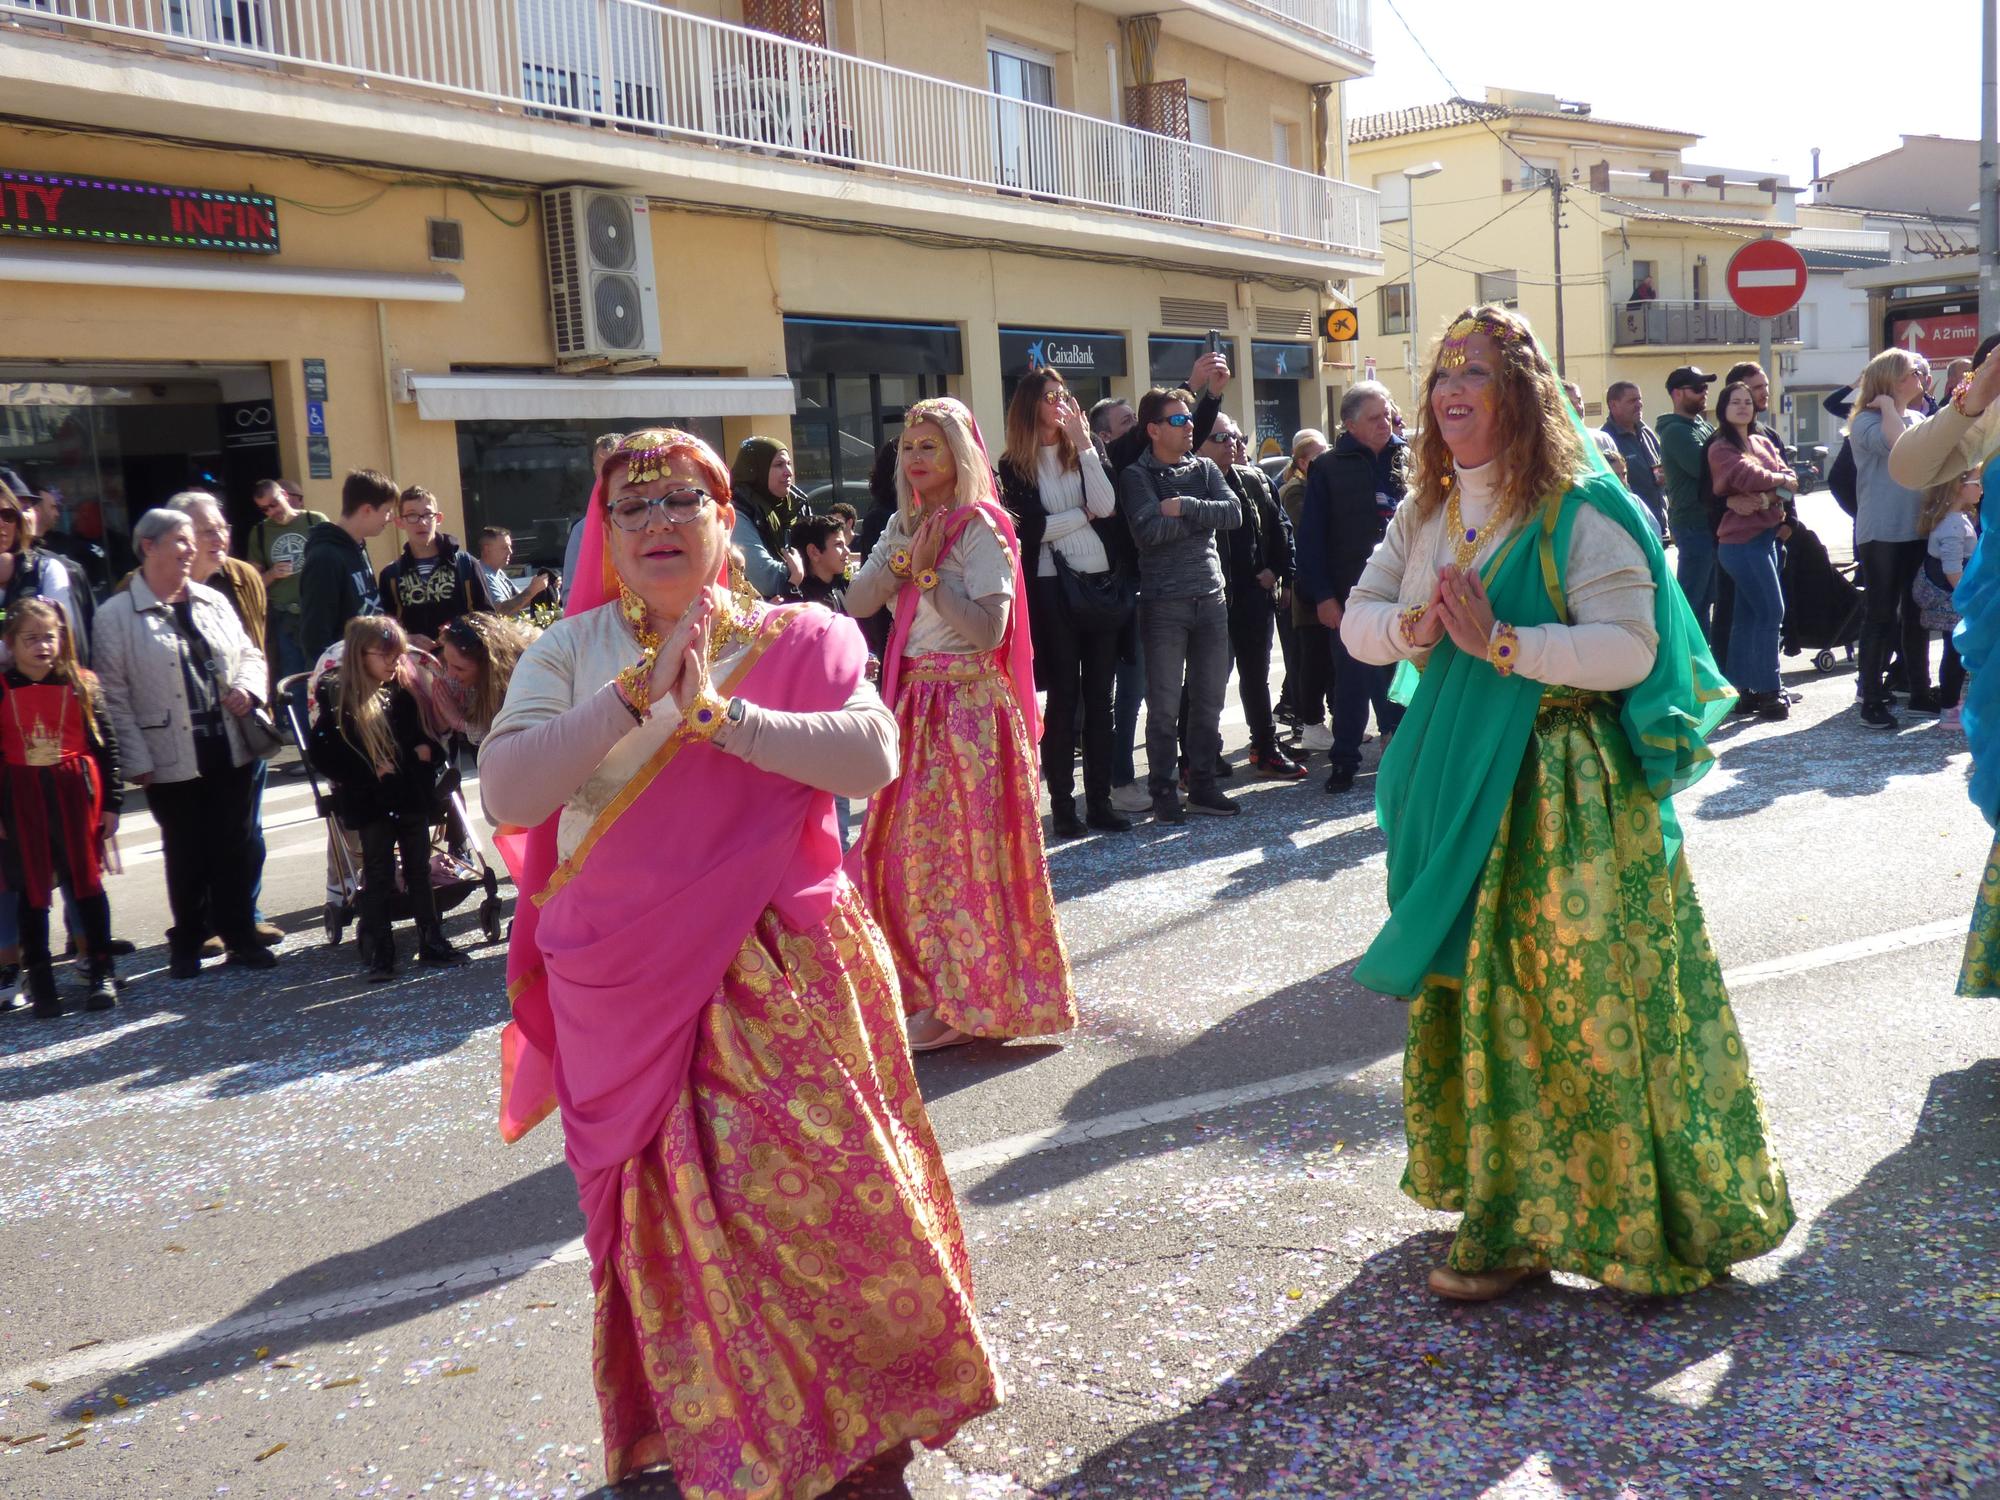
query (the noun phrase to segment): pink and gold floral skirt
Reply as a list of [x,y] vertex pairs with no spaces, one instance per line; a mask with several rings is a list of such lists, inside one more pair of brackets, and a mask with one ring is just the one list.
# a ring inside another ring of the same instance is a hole
[[910,1439],[934,1447],[1000,1400],[1000,1383],[973,1312],[967,1255],[958,1213],[901,1035],[901,1016],[881,937],[850,889],[819,929],[793,934],[767,912],[702,1016],[688,1084],[653,1144],[622,1167],[619,1237],[596,1296],[594,1370],[603,1424],[607,1481],[665,1463],[689,1500],[809,1500]]
[[893,954],[906,1012],[930,1009],[960,1033],[995,1038],[1042,1036],[1068,1031],[1077,1024],[1077,1010],[1043,846],[1035,759],[1021,712],[996,653],[968,655],[927,654],[905,658],[896,713],[901,738],[903,774],[874,798],[848,865]]

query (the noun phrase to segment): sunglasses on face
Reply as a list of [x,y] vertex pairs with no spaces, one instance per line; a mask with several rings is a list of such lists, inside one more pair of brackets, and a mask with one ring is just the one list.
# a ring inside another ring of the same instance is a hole
[[654,500],[639,496],[626,496],[611,503],[609,513],[612,524],[622,530],[634,533],[648,528],[655,510],[668,526],[680,526],[694,520],[713,499],[708,493],[697,488],[669,490]]
[[1159,419],[1166,425],[1176,428],[1183,428],[1191,425],[1193,419],[1190,413],[1183,412],[1168,415]]

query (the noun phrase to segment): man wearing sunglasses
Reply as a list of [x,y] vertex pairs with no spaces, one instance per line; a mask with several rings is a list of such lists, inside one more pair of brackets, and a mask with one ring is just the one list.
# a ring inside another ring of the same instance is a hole
[[1192,452],[1194,402],[1188,392],[1157,388],[1144,395],[1137,420],[1151,446],[1118,476],[1119,506],[1138,546],[1140,581],[1139,625],[1147,675],[1147,744],[1153,816],[1166,823],[1185,821],[1176,785],[1178,724],[1184,685],[1188,700],[1189,807],[1223,817],[1241,811],[1216,785],[1221,746],[1219,724],[1230,661],[1230,638],[1217,533],[1238,527],[1242,508],[1215,463]]

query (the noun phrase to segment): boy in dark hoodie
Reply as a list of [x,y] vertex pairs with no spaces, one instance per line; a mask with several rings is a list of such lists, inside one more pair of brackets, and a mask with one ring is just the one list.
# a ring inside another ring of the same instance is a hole
[[393,480],[375,470],[352,471],[343,483],[341,519],[319,525],[309,533],[299,572],[300,628],[301,643],[309,669],[329,645],[342,639],[348,621],[358,616],[382,612],[376,578],[364,542],[379,535],[390,525],[400,494]]
[[496,611],[496,606],[477,558],[463,548],[457,539],[440,529],[441,511],[435,496],[419,485],[403,490],[399,500],[399,519],[407,539],[400,557],[380,572],[379,588],[383,612],[399,621],[406,633],[436,641],[443,626],[467,613]]

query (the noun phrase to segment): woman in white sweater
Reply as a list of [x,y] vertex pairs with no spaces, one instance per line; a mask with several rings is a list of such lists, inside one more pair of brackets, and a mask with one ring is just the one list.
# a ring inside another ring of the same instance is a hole
[[[1001,500],[1016,521],[1029,593],[1029,614],[1038,685],[1048,694],[1041,756],[1057,838],[1079,837],[1088,829],[1125,832],[1132,826],[1110,803],[1114,681],[1123,628],[1100,620],[1079,619],[1066,602],[1062,569],[1101,585],[1116,573],[1126,537],[1115,518],[1116,496],[1108,469],[1093,445],[1085,416],[1058,373],[1042,368],[1023,377],[1007,409],[1005,452],[998,464]],[[1078,818],[1074,796],[1075,743],[1079,716],[1083,728],[1085,817]]]

